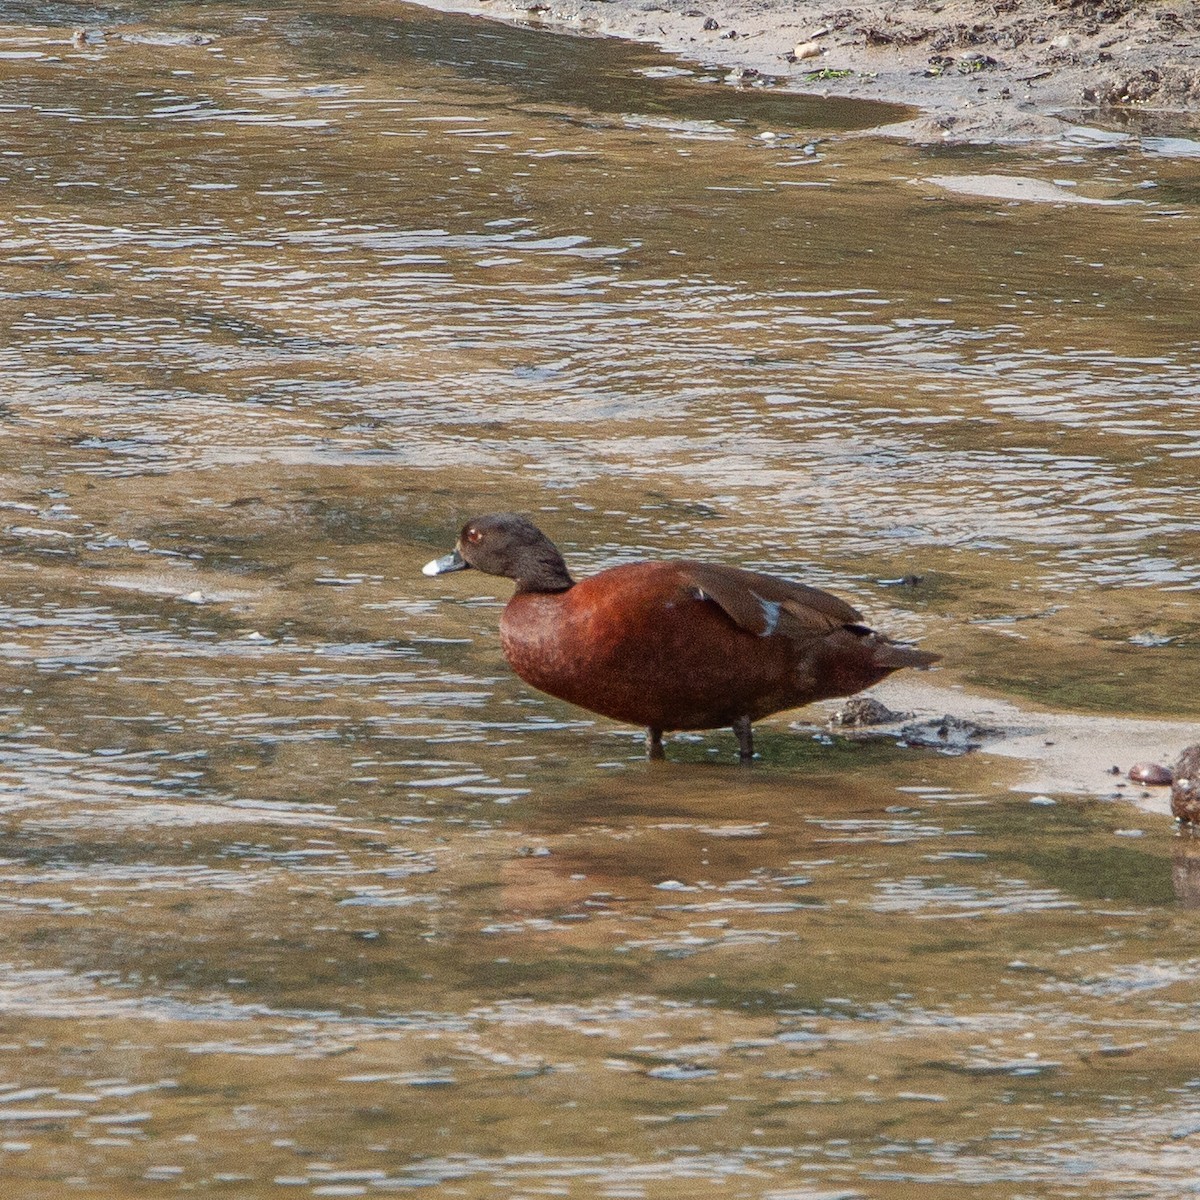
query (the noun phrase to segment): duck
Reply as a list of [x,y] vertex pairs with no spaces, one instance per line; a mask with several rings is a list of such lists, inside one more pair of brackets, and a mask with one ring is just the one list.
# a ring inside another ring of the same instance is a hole
[[612,567],[576,582],[557,546],[525,515],[502,511],[469,519],[462,527],[452,552],[423,566],[426,577],[471,569],[513,580],[516,588],[499,621],[502,652],[514,672],[534,689],[615,721],[645,727],[648,758],[664,758],[663,733],[731,728],[737,737],[741,763],[754,759],[753,723],[770,715],[823,700],[854,695],[904,667],[927,668],[943,656],[892,640],[868,627],[859,611],[835,595],[802,583],[733,566],[689,559],[633,562]]

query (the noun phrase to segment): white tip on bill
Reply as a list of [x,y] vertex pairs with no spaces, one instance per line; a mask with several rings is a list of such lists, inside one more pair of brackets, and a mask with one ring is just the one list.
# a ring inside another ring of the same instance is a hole
[[438,575],[440,572],[438,559],[434,559],[422,566],[422,574],[426,576],[431,577]]

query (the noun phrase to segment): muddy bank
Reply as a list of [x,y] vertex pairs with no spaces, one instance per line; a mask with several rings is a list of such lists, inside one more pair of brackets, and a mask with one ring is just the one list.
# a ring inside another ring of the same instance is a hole
[[930,0],[907,7],[875,2],[843,7],[809,0],[784,5],[753,0],[711,0],[663,5],[644,0],[431,0],[429,6],[527,23],[640,40],[728,72],[730,80],[744,86],[774,86],[817,94],[909,104],[920,113],[891,131],[923,141],[999,141],[1052,140],[1073,125],[1098,119],[1110,124],[1140,113],[1186,123],[1200,111],[1200,14],[1197,5],[1106,0],[1054,4],[1041,0]]

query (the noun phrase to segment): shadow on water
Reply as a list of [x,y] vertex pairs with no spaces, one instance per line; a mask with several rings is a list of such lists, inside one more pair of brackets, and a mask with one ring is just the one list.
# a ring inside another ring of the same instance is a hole
[[[684,66],[674,68],[656,51],[609,38],[580,36],[440,13],[404,3],[389,5],[386,15],[345,11],[346,5],[296,3],[270,6],[272,26],[286,29],[299,54],[312,65],[349,77],[367,71],[369,61],[411,73],[410,82],[420,87],[422,70],[431,66],[457,75],[469,86],[492,85],[517,102],[567,106],[583,114],[634,114],[734,128],[849,130],[870,128],[902,119],[910,110],[898,105],[777,93],[763,79],[754,86],[728,87],[718,73]],[[42,4],[0,3],[0,21],[118,28],[126,22],[146,20],[147,14],[136,4]],[[203,12],[184,0],[169,0],[155,8],[154,20],[190,29],[205,24]],[[212,23],[225,30],[238,13],[237,5],[213,5]],[[251,5],[244,10],[253,19],[260,7]]]
[[[894,105],[776,93],[768,86],[728,87],[718,74],[681,67],[674,76],[658,52],[607,38],[586,37],[442,15],[422,8],[397,4],[394,17],[311,17],[312,29],[334,36],[330,41],[308,43],[322,55],[349,51],[357,60],[371,59],[417,72],[425,65],[451,70],[474,85],[482,83],[501,88],[506,95],[542,106],[565,105],[582,113],[635,114],[735,128],[849,130],[873,127],[902,119],[909,110]],[[322,58],[326,65],[346,59]]]

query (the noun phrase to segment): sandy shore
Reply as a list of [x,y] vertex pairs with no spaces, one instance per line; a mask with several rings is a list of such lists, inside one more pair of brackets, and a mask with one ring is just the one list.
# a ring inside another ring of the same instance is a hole
[[[1018,761],[1017,777],[1010,785],[1014,791],[1053,797],[1070,795],[1127,801],[1147,811],[1166,816],[1170,815],[1170,787],[1147,787],[1129,780],[1127,772],[1135,764],[1152,761],[1170,767],[1185,747],[1200,741],[1200,730],[1190,721],[1076,714],[1027,708],[1002,698],[981,696],[964,688],[935,680],[900,676],[873,687],[868,694],[902,716],[895,723],[867,727],[849,736],[903,738],[905,730],[916,731],[920,744],[937,746],[937,732],[946,717],[951,718],[947,748],[953,753],[955,743],[972,745],[971,754]],[[836,701],[823,706],[831,713],[839,707]]]
[[907,104],[921,110],[914,119],[889,128],[889,132],[921,141],[1046,141],[1106,110],[1200,117],[1200,4],[1126,0],[920,0],[910,5],[870,2],[841,8],[821,0],[700,0],[656,4],[655,0],[424,0],[430,7],[489,16],[497,19],[650,42],[692,60],[723,69],[738,84]]

